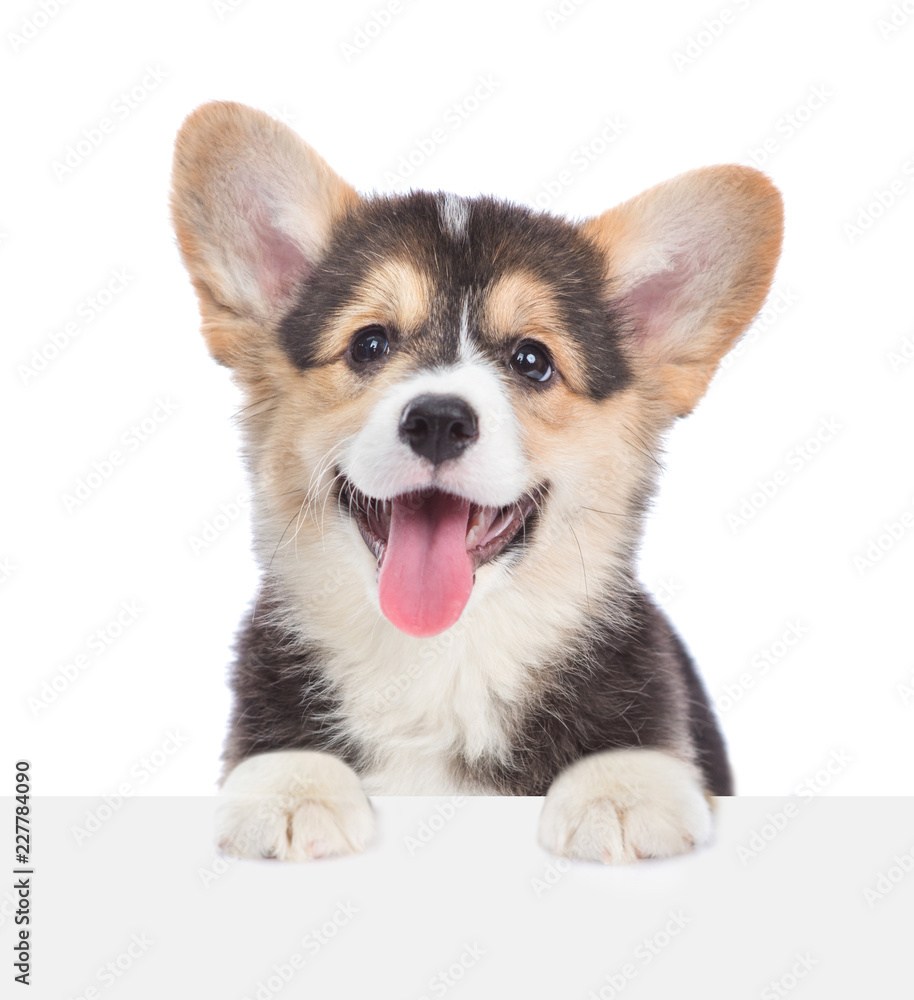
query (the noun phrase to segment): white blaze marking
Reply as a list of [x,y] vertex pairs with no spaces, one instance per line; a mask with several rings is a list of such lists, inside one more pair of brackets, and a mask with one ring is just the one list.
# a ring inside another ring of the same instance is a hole
[[460,353],[464,358],[468,357],[472,349],[469,336],[468,314],[469,306],[469,293],[465,293],[462,301],[460,323],[458,332]]
[[467,236],[467,227],[470,208],[466,198],[450,193],[439,196],[438,203],[441,231],[457,240],[464,240]]

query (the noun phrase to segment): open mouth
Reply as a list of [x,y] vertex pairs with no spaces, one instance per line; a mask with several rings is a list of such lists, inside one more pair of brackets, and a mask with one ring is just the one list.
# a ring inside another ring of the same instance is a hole
[[339,490],[340,507],[355,520],[367,546],[377,559],[380,607],[387,618],[401,630],[415,636],[432,636],[455,624],[469,598],[477,568],[494,559],[515,543],[525,541],[546,491],[545,486],[528,493],[511,504],[498,508],[475,504],[466,499],[433,488],[406,494],[385,501],[366,496],[344,477]]

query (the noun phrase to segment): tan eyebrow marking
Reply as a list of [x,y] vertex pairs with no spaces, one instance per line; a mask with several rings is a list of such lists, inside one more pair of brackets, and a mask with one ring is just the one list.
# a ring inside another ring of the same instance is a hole
[[559,371],[575,392],[586,392],[587,383],[586,374],[577,353],[573,351],[550,285],[527,271],[516,271],[500,277],[490,289],[484,300],[484,307],[489,335],[503,341],[507,338],[530,338],[543,343],[552,354]]
[[373,324],[388,325],[404,332],[417,330],[428,321],[433,289],[429,277],[406,260],[386,259],[376,265],[355,290],[346,305],[333,314],[323,334],[324,348],[320,353],[322,360],[330,360],[347,347],[354,332],[362,327]]

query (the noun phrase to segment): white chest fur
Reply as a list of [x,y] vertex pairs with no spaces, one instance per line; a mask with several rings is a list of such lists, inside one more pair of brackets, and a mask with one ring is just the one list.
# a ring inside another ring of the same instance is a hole
[[460,627],[429,640],[417,640],[396,632],[384,622],[376,623],[374,647],[363,656],[337,657],[327,668],[341,702],[345,728],[366,748],[371,764],[364,778],[366,790],[378,794],[449,794],[491,791],[456,777],[450,762],[458,755],[469,761],[482,757],[505,757],[516,717],[537,685],[536,668],[524,663],[509,635],[493,635],[484,618],[469,615]]

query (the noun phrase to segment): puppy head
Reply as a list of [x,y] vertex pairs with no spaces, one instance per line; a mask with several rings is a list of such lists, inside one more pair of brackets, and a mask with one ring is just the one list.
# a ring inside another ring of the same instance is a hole
[[297,558],[280,562],[279,575],[307,575],[318,561],[337,561],[358,570],[366,602],[402,631],[420,637],[442,632],[491,593],[521,590],[544,605],[572,608],[629,579],[644,504],[653,487],[656,450],[665,427],[698,403],[720,359],[759,310],[772,278],[781,240],[781,198],[763,175],[744,167],[717,167],[687,173],[579,226],[496,200],[427,194],[362,199],[290,130],[251,108],[217,102],[190,115],[177,139],[172,207],[179,244],[199,298],[207,343],[216,359],[232,368],[253,399],[248,431],[249,456],[258,502],[258,539],[265,567],[289,533],[295,538]]

